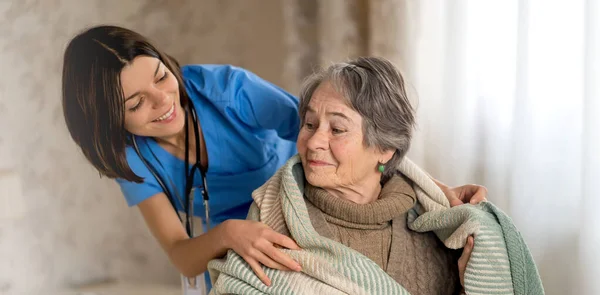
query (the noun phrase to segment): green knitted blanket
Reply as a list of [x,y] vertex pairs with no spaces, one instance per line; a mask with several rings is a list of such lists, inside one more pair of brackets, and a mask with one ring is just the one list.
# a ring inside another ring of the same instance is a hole
[[[321,236],[314,229],[310,221],[303,195],[304,176],[299,157],[294,156],[270,179],[252,194],[254,201],[247,219],[261,221],[277,231],[293,238],[302,250],[282,250],[302,265],[302,272],[283,271],[262,267],[273,283],[269,288],[259,280],[250,267],[241,257],[231,250],[223,258],[213,260],[207,265],[213,286],[210,294],[383,294],[409,294],[406,290],[389,276],[374,262],[365,256],[341,244]],[[477,205],[462,205],[451,208],[444,194],[422,170],[406,157],[397,170],[413,181],[419,204],[409,213],[408,224],[410,229],[419,232],[433,231],[448,248],[462,249],[468,236],[473,234],[475,238],[474,248],[465,273],[465,290],[467,294],[545,294],[535,264],[523,239],[508,217],[488,201]]]

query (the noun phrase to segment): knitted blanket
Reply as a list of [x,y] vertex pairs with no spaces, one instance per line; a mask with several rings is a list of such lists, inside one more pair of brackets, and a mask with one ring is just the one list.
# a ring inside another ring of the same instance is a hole
[[[213,287],[210,294],[396,294],[409,294],[406,290],[382,270],[375,262],[348,247],[319,235],[311,224],[303,196],[304,176],[299,156],[295,155],[275,175],[253,193],[254,202],[248,215],[248,219],[260,221],[277,231],[293,238],[302,250],[281,249],[302,265],[302,272],[283,271],[262,267],[273,283],[269,288],[261,282],[246,262],[231,249],[224,258],[212,260],[208,266]],[[463,248],[468,235],[474,234],[475,238],[474,248],[465,273],[465,290],[467,294],[545,294],[536,267],[524,241],[508,217],[492,204],[487,202],[477,205],[462,205],[451,208],[446,197],[429,176],[407,158],[399,166],[397,170],[413,181],[419,204],[409,213],[408,224],[410,229],[419,232],[434,231],[447,247],[454,249]]]

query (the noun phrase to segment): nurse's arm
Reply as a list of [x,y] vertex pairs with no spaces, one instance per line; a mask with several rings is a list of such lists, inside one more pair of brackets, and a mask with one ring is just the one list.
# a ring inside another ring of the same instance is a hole
[[218,226],[214,229],[200,235],[193,239],[189,239],[185,229],[171,205],[167,197],[164,193],[159,193],[141,202],[138,207],[149,229],[176,268],[185,276],[192,277],[199,275],[206,270],[208,262],[213,259],[224,255],[228,249],[225,244],[223,238],[224,234],[220,232],[222,227]]
[[278,245],[290,249],[300,250],[298,246],[291,238],[276,232],[264,224],[256,221],[246,220],[227,220],[205,233],[190,240],[178,217],[164,193],[159,193],[141,202],[138,206],[151,232],[180,273],[187,277],[194,277],[206,271],[209,260],[224,256],[228,249],[232,249],[246,260],[258,276],[266,285],[270,285],[270,280],[266,276],[260,265],[282,270],[290,270],[301,271],[300,265],[290,257],[275,247]]

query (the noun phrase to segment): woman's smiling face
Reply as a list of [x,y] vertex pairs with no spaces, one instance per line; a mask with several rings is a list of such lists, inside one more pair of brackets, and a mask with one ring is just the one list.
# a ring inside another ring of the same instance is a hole
[[329,82],[325,81],[319,85],[313,94],[309,103],[297,141],[297,146],[307,180],[311,185],[327,189],[332,189],[355,186],[367,181],[379,181],[381,174],[377,169],[378,162],[390,160],[392,153],[380,153],[376,147],[367,147],[364,142],[363,126],[363,120],[360,114],[348,106],[344,98]]
[[175,135],[183,130],[185,118],[180,101],[179,84],[172,72],[157,58],[146,56],[139,56],[121,70],[120,79],[124,96],[125,112],[125,129],[130,133],[141,136],[160,137],[167,137]]

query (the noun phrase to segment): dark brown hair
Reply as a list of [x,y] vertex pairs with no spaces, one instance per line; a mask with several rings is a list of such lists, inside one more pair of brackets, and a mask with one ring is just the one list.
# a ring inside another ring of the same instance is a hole
[[83,31],[72,39],[67,46],[64,54],[62,80],[62,103],[65,121],[71,137],[80,148],[87,159],[102,175],[111,178],[121,178],[129,181],[142,182],[143,180],[131,170],[126,158],[126,147],[129,143],[130,134],[124,129],[124,116],[125,112],[123,94],[120,79],[122,69],[140,55],[159,58],[174,75],[178,81],[182,107],[187,104],[187,96],[182,79],[180,66],[176,60],[157,49],[143,36],[133,31],[115,26],[96,26]]

